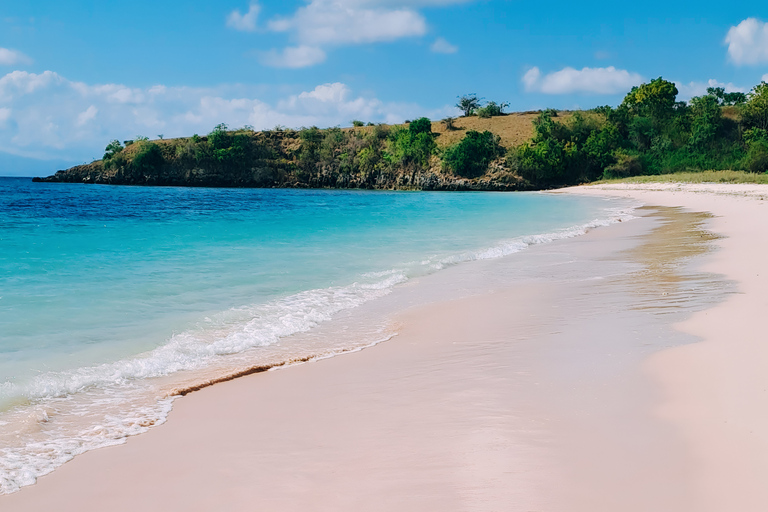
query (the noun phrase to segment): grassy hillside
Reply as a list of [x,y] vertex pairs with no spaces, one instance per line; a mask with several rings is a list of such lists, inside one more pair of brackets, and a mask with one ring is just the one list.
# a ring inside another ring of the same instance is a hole
[[363,125],[355,120],[353,127],[285,129],[257,132],[247,128],[232,130],[221,124],[207,135],[165,140],[111,141],[102,160],[56,173],[44,181],[153,185],[253,187],[308,187],[441,190],[525,190],[557,187],[605,179],[718,170],[747,171],[758,175],[768,170],[768,84],[762,82],[748,94],[727,92],[715,87],[687,102],[678,101],[676,85],[660,78],[633,88],[618,107],[601,106],[588,111],[558,112],[553,110],[503,114],[504,104],[489,102],[483,107],[475,96],[462,97],[459,103],[468,115],[439,121],[420,118],[402,125]]

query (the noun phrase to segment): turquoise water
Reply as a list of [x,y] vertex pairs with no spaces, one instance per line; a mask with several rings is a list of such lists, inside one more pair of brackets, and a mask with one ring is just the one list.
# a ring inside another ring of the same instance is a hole
[[[301,347],[286,348],[286,340],[382,296],[413,278],[473,259],[499,257],[519,251],[531,244],[581,234],[587,227],[605,224],[621,216],[603,199],[534,193],[457,193],[105,187],[70,184],[37,184],[25,179],[0,178],[0,492],[12,492],[85,450],[118,442],[163,420],[171,405],[162,393],[177,374],[192,382],[197,372],[220,371],[277,358],[300,355]],[[346,339],[347,344],[375,342],[376,333],[359,334],[360,340]],[[327,339],[328,352],[349,348]],[[312,350],[323,352],[323,339]]]

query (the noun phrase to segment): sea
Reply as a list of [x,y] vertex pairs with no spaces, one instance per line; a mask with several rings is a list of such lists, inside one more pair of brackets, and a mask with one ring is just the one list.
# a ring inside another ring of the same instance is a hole
[[581,235],[593,228],[632,218],[632,205],[620,200],[537,192],[437,192],[139,187],[36,183],[27,178],[0,178],[0,494],[14,492],[88,450],[120,443],[165,421],[178,395],[233,376],[339,356],[392,339],[398,331],[387,315],[370,314],[386,297],[442,270],[480,260],[512,257],[532,246]]

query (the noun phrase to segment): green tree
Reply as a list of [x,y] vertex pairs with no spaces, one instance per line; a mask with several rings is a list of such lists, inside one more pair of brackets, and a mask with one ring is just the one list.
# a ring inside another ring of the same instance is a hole
[[494,101],[489,101],[486,105],[477,109],[477,113],[478,117],[485,118],[500,116],[504,115],[504,109],[510,105],[507,102],[497,103]]
[[479,107],[480,109],[480,104],[481,100],[474,94],[468,94],[470,95],[459,96],[459,100],[455,106],[463,112],[465,117],[472,116]]
[[409,125],[409,130],[412,134],[417,135],[421,133],[431,133],[431,129],[432,125],[431,120],[425,117],[424,117],[413,120]]
[[741,108],[742,122],[746,128],[759,128],[764,130],[768,130],[768,84],[763,81],[752,89],[748,96],[747,102]]
[[142,173],[152,173],[158,171],[165,161],[160,146],[154,143],[143,143],[130,164],[133,169]]
[[123,150],[122,144],[117,140],[113,140],[106,146],[104,155],[102,160],[108,160],[110,159]]
[[444,157],[444,162],[447,167],[459,176],[473,178],[480,176],[486,172],[491,161],[504,154],[504,150],[500,143],[500,138],[489,131],[479,132],[470,129],[460,142],[446,150]]
[[691,101],[690,111],[692,116],[691,127],[691,134],[689,144],[690,147],[701,150],[711,147],[715,140],[722,123],[722,112],[716,95],[706,95],[706,96],[694,97]]
[[674,83],[670,82],[660,77],[639,86],[634,86],[624,99],[621,105],[628,109],[632,114],[649,117],[656,121],[664,119],[668,117],[674,112],[678,90]]

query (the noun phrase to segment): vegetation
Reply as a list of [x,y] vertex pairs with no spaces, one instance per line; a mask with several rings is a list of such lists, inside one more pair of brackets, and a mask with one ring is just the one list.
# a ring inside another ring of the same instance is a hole
[[470,94],[468,95],[460,96],[459,100],[455,106],[464,113],[464,116],[467,117],[475,114],[480,105],[481,100],[474,94]]
[[742,171],[723,170],[721,171],[705,171],[673,173],[671,174],[638,176],[618,179],[604,179],[594,182],[598,183],[735,183],[768,184],[768,174],[758,174]]
[[505,150],[500,144],[500,138],[489,131],[480,132],[472,130],[467,132],[464,138],[457,144],[449,148],[445,153],[443,161],[445,166],[461,177],[474,178],[481,176],[486,172],[491,161],[504,154]]
[[56,180],[114,183],[226,186],[260,186],[510,190],[548,188],[594,181],[685,173],[700,173],[701,180],[716,171],[729,171],[728,180],[742,180],[745,172],[761,176],[768,171],[768,85],[764,81],[747,93],[728,93],[722,88],[710,88],[705,95],[681,102],[675,84],[660,77],[631,89],[618,107],[604,106],[588,111],[558,113],[552,109],[533,114],[505,115],[507,104],[490,101],[483,105],[475,94],[460,96],[457,105],[466,115],[459,120],[449,116],[437,125],[422,117],[397,126],[373,125],[354,120],[352,129],[311,127],[294,130],[279,125],[270,131],[256,132],[249,126],[234,130],[221,123],[205,136],[151,141],[142,135],[122,143],[114,139],[106,147],[102,161],[58,173]]
[[503,110],[509,106],[507,102],[497,103],[494,101],[490,101],[483,106],[477,109],[477,113],[478,117],[485,118],[500,116],[504,115]]
[[[542,112],[535,122],[535,134],[531,141],[511,152],[510,163],[522,177],[540,187],[546,187],[587,182],[602,178],[624,178],[637,175],[656,175],[675,172],[730,169],[761,173],[768,171],[768,84],[757,85],[749,94],[725,93],[721,88],[710,88],[707,95],[693,98],[689,103],[677,101],[678,90],[672,82],[658,78],[632,89],[618,107],[600,107],[588,113],[576,113],[566,123],[557,122],[550,112]],[[724,115],[724,109],[737,105],[737,118]]]

